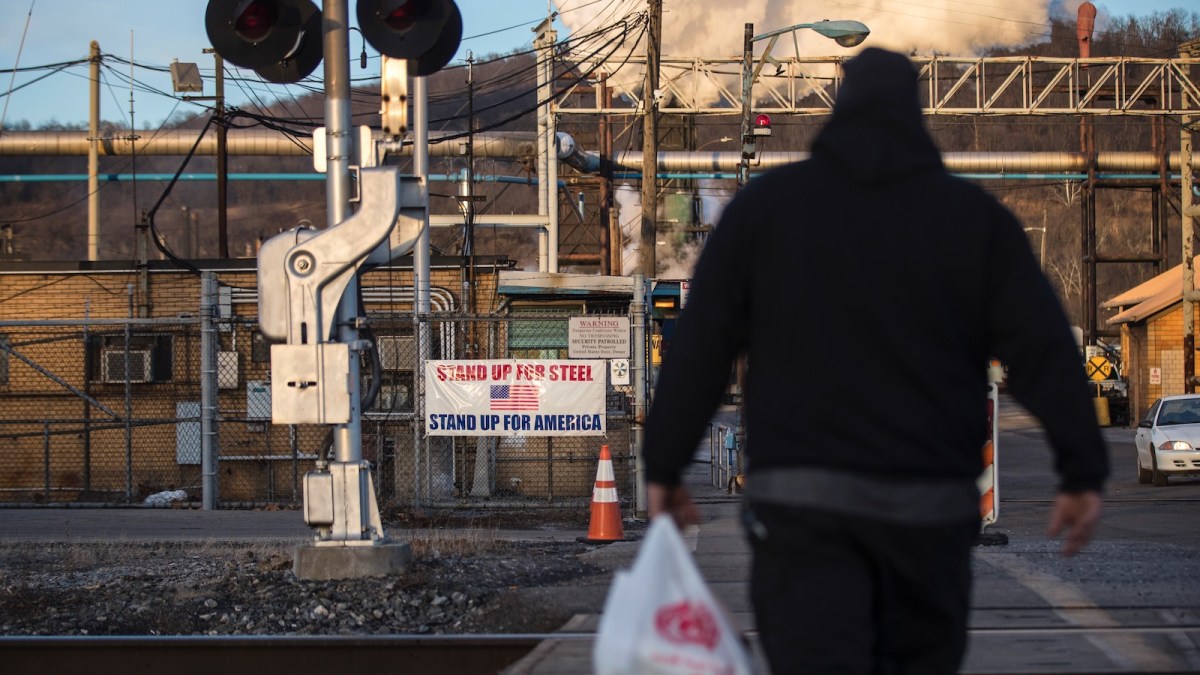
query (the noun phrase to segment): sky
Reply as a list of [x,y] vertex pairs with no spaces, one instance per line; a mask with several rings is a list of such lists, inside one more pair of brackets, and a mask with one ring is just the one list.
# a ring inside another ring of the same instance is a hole
[[[164,68],[174,60],[197,63],[206,79],[205,94],[212,94],[212,56],[201,53],[210,44],[204,30],[205,0],[2,0],[0,14],[0,130],[25,120],[35,127],[51,122],[85,124],[88,108],[87,63],[53,69],[20,70],[86,59],[90,41],[97,40],[104,55]],[[730,56],[740,49],[741,23],[752,22],[759,26],[834,18],[860,18],[872,26],[872,44],[897,47],[910,35],[945,36],[952,32],[966,35],[962,40],[913,45],[955,54],[966,51],[982,37],[968,35],[967,22],[981,35],[994,35],[996,14],[1020,6],[1033,12],[1017,23],[1025,26],[1044,21],[1047,4],[1078,6],[1079,0],[768,0],[750,5],[714,0],[664,0],[664,54],[697,56]],[[550,12],[548,0],[457,0],[464,22],[464,38],[453,64],[464,61],[469,50],[476,57],[530,48],[534,29]],[[132,92],[132,124],[139,128],[157,128],[167,117],[204,112],[198,104],[183,101],[173,91],[168,73],[136,68],[132,75],[141,85]],[[611,16],[645,7],[645,0],[560,0],[559,38],[603,24]],[[127,125],[131,122],[130,65],[109,59],[102,74],[101,118]],[[1093,0],[1103,16],[1143,15],[1176,8],[1200,12],[1200,0]],[[378,76],[379,60],[371,47],[368,70],[360,70],[356,61],[361,42],[357,33],[351,35],[352,79]],[[253,90],[226,87],[230,104],[240,105],[251,97],[276,98],[263,84]],[[730,46],[715,53],[701,53],[728,42]],[[799,15],[820,12],[820,17]]]

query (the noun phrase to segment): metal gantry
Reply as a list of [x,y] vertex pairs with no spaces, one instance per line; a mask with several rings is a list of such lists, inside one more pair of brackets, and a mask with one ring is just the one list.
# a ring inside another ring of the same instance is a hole
[[[918,69],[925,114],[970,115],[1130,115],[1153,116],[1193,114],[1200,105],[1200,90],[1188,71],[1192,60],[1121,57],[1094,58],[913,56],[912,60]],[[754,83],[751,97],[756,112],[801,115],[830,114],[842,76],[842,64],[849,56],[775,58]],[[740,76],[742,61],[738,58],[661,58],[661,98],[657,109],[663,114],[739,114],[741,105]],[[561,114],[630,114],[644,109],[640,81],[629,80],[623,88],[621,79],[612,75],[607,82],[619,92],[610,105],[568,89],[557,98],[555,111]],[[644,57],[632,56],[627,62],[635,70],[646,65]],[[579,64],[585,73],[596,64]]]

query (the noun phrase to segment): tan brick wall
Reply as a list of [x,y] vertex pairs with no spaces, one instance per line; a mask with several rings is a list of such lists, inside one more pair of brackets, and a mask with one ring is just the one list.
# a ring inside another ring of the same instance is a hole
[[[81,487],[86,480],[99,498],[131,488],[135,496],[166,489],[200,488],[200,467],[175,463],[176,434],[175,405],[178,401],[199,401],[199,326],[174,337],[172,382],[132,385],[134,419],[165,419],[167,423],[132,430],[133,486],[127,486],[125,428],[82,430],[85,403],[68,389],[14,357],[9,359],[9,383],[0,385],[0,456],[6,464],[0,475],[0,489],[28,488],[28,496],[0,491],[0,500],[44,498],[40,488],[47,482],[57,488]],[[297,470],[292,464],[293,442],[301,455],[313,452],[325,434],[322,428],[301,428],[295,442],[287,427],[246,420],[246,382],[269,380],[269,364],[253,361],[254,324],[237,324],[218,333],[220,351],[237,353],[237,388],[220,390],[222,456],[239,458],[221,462],[221,496],[227,501],[264,500],[263,485],[269,485],[274,499],[294,499]],[[0,321],[129,317],[132,286],[134,315],[146,299],[137,294],[137,273],[130,270],[60,273],[0,273]],[[0,329],[22,353],[73,387],[84,390],[120,415],[124,410],[124,386],[85,381],[82,327]],[[200,303],[200,278],[186,271],[150,272],[149,318],[197,317]],[[257,315],[255,270],[220,273],[220,283],[234,288],[233,316],[253,320]],[[479,312],[494,308],[498,275],[483,271],[475,276]],[[454,308],[461,308],[461,275],[458,269],[434,269],[430,282],[454,295]],[[411,271],[369,273],[363,286],[412,287]],[[367,306],[370,312],[412,312],[411,301]],[[41,423],[13,425],[4,420],[77,420],[52,425],[48,437]],[[92,424],[104,423],[106,415],[94,409],[89,412]],[[311,468],[311,458],[300,462],[299,475]],[[135,332],[159,332],[146,327]],[[265,456],[288,459],[256,459]]]
[[[1183,352],[1183,307],[1181,303],[1147,320],[1146,327],[1145,352],[1138,359],[1142,372],[1124,374],[1131,379],[1136,378],[1145,383],[1144,392],[1135,403],[1138,410],[1145,411],[1152,402],[1161,396],[1181,393],[1185,391],[1184,383],[1185,379]],[[1161,369],[1161,382],[1157,385],[1150,382],[1150,371],[1153,367]],[[1200,308],[1198,308],[1196,325],[1200,327]],[[1123,344],[1127,349],[1130,344],[1126,339]]]

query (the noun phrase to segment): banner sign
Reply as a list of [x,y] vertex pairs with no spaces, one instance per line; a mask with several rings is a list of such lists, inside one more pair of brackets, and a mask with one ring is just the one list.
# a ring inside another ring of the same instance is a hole
[[433,436],[581,436],[604,435],[606,431],[605,407],[606,365],[603,360],[434,360],[425,363],[425,426],[427,434]]

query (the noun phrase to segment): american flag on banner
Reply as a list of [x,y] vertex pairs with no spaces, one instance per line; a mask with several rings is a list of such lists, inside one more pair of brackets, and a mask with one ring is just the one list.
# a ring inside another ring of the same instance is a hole
[[490,411],[538,411],[540,391],[538,385],[506,384],[504,385],[490,385]]

